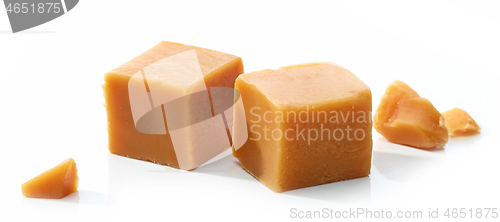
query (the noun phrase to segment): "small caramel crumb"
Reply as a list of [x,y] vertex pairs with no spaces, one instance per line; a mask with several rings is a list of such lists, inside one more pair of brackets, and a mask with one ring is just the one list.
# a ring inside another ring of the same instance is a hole
[[77,170],[75,161],[71,158],[69,158],[64,161],[58,165],[53,168],[46,171],[34,178],[23,184],[22,185],[22,192],[25,197],[36,198],[56,199],[60,199],[74,192],[78,189],[78,181]]
[[450,110],[442,113],[445,119],[445,124],[448,130],[449,136],[459,136],[470,135],[478,133],[481,128],[477,124],[471,116],[465,111],[459,108],[454,108]]

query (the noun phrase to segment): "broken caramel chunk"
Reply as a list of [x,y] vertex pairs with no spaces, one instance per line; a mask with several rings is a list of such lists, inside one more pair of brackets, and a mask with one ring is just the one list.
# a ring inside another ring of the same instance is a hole
[[[371,100],[371,91],[361,80],[345,68],[329,63],[313,63],[284,67],[274,70],[266,70],[240,75],[236,81],[236,89],[240,92],[244,111],[239,112],[235,107],[234,126],[233,155],[238,159],[245,170],[274,192],[280,192],[366,176],[370,174],[372,145]],[[247,141],[240,146],[238,144],[242,139]]]
[[390,84],[387,88],[382,98],[374,116],[374,128],[390,142],[426,149],[433,148],[441,148],[448,142],[448,133],[444,122],[444,118],[432,104],[429,100],[421,97],[411,88],[404,82],[397,80]]
[[53,168],[44,172],[36,177],[28,181],[22,185],[22,192],[25,197],[36,198],[60,199],[74,192],[78,189],[78,181],[77,170],[75,161],[71,158],[69,158]]
[[236,77],[243,72],[243,66],[241,58],[233,55],[202,48],[164,41],[142,54],[105,74],[104,94],[106,105],[108,124],[108,148],[111,153],[136,159],[148,161],[190,171],[222,151],[223,149],[207,149],[198,152],[194,150],[206,144],[213,144],[218,147],[230,148],[230,139],[227,134],[223,119],[211,106],[213,94],[209,94],[214,87],[225,87],[233,89]]
[[445,124],[447,129],[450,136],[454,136],[471,135],[477,133],[481,129],[470,115],[465,111],[459,108],[454,108],[450,110],[442,113],[445,120]]

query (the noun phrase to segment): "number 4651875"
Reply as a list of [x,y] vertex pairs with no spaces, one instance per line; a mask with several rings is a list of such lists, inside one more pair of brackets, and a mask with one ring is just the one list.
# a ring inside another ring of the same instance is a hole
[[24,14],[29,13],[52,13],[57,14],[61,12],[62,10],[61,3],[30,3],[32,4],[26,3],[9,3],[6,8],[7,12],[10,13],[17,13],[15,14],[22,13]]

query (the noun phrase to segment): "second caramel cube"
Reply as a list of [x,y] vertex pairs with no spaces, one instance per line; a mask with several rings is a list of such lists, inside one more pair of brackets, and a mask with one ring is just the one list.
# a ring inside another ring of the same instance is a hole
[[345,68],[329,63],[314,63],[285,67],[275,70],[265,70],[241,75],[237,78],[235,88],[240,92],[243,105],[242,110],[235,109],[233,154],[241,163],[243,168],[274,192],[279,192],[366,176],[370,174],[372,143],[372,124],[370,119],[372,107],[371,91],[361,80]]

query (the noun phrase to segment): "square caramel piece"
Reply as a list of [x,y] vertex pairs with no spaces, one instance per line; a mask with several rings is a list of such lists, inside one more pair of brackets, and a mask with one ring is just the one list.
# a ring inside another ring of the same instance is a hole
[[234,132],[233,155],[238,159],[245,170],[274,192],[280,192],[366,176],[370,175],[372,147],[372,126],[371,117],[372,105],[371,90],[359,78],[346,69],[332,63],[324,62],[283,67],[276,70],[266,70],[243,74],[237,78],[235,88],[239,91],[243,105],[240,111],[235,108],[233,128]]
[[[103,86],[107,113],[109,141],[108,147],[111,153],[131,158],[148,161],[155,163],[185,170],[190,170],[195,168],[226,149],[231,148],[226,121],[220,113],[215,113],[212,103],[211,89],[218,88],[229,88],[233,94],[235,80],[237,76],[243,73],[243,66],[241,58],[233,55],[202,48],[164,41],[152,48],[104,75],[105,82]],[[203,143],[209,144],[210,149],[205,147]]]

